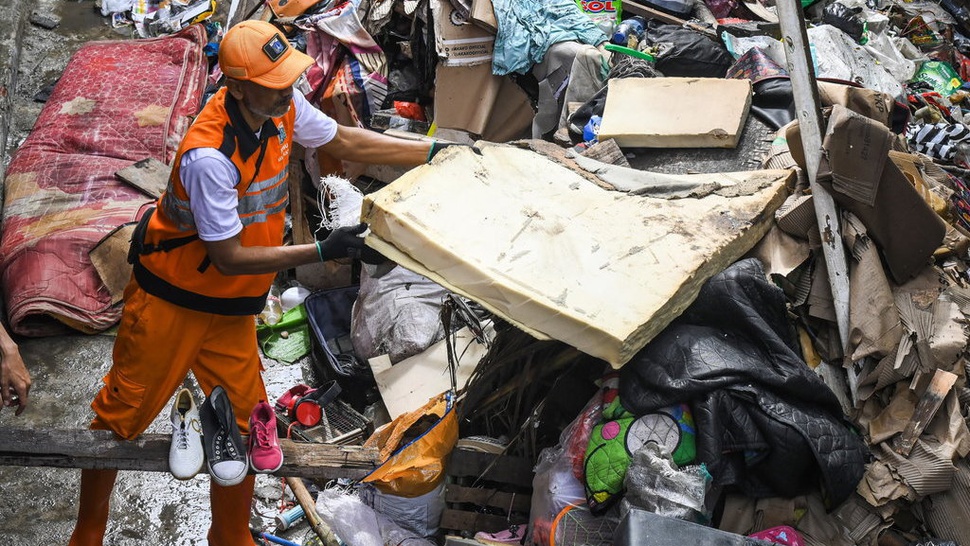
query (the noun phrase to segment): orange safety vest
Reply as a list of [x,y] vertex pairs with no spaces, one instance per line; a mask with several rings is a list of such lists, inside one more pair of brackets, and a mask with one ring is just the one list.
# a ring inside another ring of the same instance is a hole
[[216,148],[233,162],[239,171],[240,181],[236,187],[239,201],[237,209],[243,228],[239,235],[242,246],[280,246],[283,240],[285,212],[288,202],[287,176],[295,114],[293,105],[283,117],[266,120],[257,139],[244,120],[234,98],[223,88],[212,97],[191,126],[181,143],[166,190],[159,199],[157,208],[147,221],[137,247],[133,244],[132,260],[135,279],[145,291],[172,303],[194,310],[224,315],[255,315],[263,309],[266,296],[275,274],[243,275],[226,276],[211,264],[204,244],[198,237],[187,194],[180,178],[181,156],[189,150],[203,147]]

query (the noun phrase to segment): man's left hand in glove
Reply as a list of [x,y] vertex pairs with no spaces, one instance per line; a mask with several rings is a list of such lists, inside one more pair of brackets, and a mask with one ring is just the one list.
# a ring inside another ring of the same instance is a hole
[[361,223],[355,226],[341,227],[333,230],[325,240],[316,242],[317,250],[320,261],[344,258],[354,258],[368,264],[380,264],[386,262],[387,258],[375,250],[365,245],[362,235],[368,228],[367,224]]

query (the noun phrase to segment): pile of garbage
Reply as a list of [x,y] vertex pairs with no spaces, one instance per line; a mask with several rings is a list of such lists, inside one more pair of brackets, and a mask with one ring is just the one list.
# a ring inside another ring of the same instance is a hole
[[[664,324],[621,363],[583,354],[536,323],[517,321],[492,301],[472,302],[459,279],[426,277],[398,266],[389,272],[366,269],[351,289],[314,291],[324,311],[303,307],[287,318],[287,335],[265,328],[274,345],[300,328],[303,351],[313,351],[323,375],[344,382],[353,415],[386,415],[367,444],[381,447],[388,461],[369,478],[365,493],[324,490],[317,507],[338,536],[371,528],[344,515],[370,517],[376,533],[445,538],[446,544],[482,543],[587,544],[684,543],[684,537],[735,544],[965,544],[970,536],[970,435],[966,353],[970,282],[970,13],[962,1],[802,0],[822,115],[822,166],[809,174],[779,18],[773,3],[759,0],[553,1],[531,4],[500,0],[268,1],[261,12],[318,62],[298,85],[313,103],[343,124],[462,142],[510,143],[566,166],[606,191],[651,197],[678,207],[691,200],[746,194],[725,173],[765,169],[790,170],[783,199],[765,206],[765,229],[724,267],[698,278]],[[448,473],[464,443],[495,458],[520,457],[535,465],[528,513],[513,509],[515,489],[496,482],[461,485],[489,490],[478,500],[455,501],[460,492]],[[130,20],[141,37],[174,33],[215,13],[213,2],[158,5],[102,0],[102,12],[120,24]],[[396,179],[317,157],[309,175],[344,174],[367,193]],[[644,186],[635,173],[649,163],[674,174],[706,173],[705,182]],[[820,191],[832,195],[839,212],[820,225],[814,209]],[[839,239],[846,256],[845,270],[831,270],[822,247]],[[445,512],[481,505],[478,512],[501,520],[448,518]],[[512,493],[508,509],[490,507],[484,497]],[[444,161],[461,161],[458,151],[420,169],[429,178]],[[847,287],[847,303],[831,288],[839,281]],[[340,321],[323,324],[319,313],[339,313]],[[529,202],[537,216],[556,212]],[[710,229],[730,229],[730,218]]]

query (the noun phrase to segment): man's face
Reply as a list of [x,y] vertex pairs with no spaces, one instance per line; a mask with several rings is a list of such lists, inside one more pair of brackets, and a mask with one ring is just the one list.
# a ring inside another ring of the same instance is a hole
[[242,90],[241,105],[254,115],[268,118],[279,117],[287,113],[289,109],[293,93],[292,87],[277,90],[261,86],[252,82],[244,81],[241,86]]

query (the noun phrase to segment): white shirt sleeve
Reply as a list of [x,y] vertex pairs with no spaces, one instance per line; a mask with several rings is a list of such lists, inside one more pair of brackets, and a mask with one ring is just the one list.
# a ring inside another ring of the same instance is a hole
[[294,140],[306,148],[316,148],[329,142],[336,136],[337,122],[312,105],[300,92],[295,90],[293,96],[295,107]]
[[190,206],[200,239],[204,241],[220,241],[233,237],[243,229],[237,212],[238,196],[235,186],[240,182],[238,170],[231,161],[215,148],[198,148],[187,151],[181,158],[180,173],[183,185],[190,199]]

